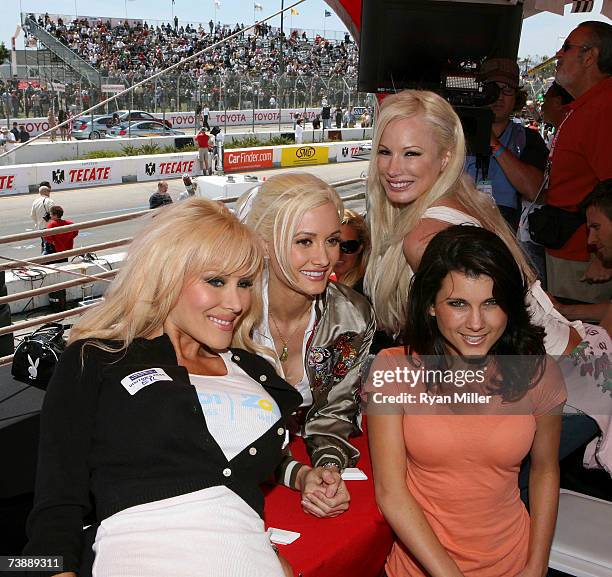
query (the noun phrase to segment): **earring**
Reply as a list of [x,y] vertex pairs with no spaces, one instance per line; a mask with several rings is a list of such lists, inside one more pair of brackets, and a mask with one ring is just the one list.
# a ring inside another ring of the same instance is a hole
[[451,156],[451,154],[449,150],[444,157],[442,161],[441,172],[444,172],[450,160]]
[[432,304],[429,308],[429,315],[433,317],[437,316],[436,315],[435,308]]

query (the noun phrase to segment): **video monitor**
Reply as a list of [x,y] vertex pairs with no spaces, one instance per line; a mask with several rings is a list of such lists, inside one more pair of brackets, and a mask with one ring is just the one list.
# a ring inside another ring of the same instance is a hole
[[495,3],[427,0],[362,0],[362,14],[360,40],[359,90],[366,92],[385,92],[408,88],[438,90],[445,75],[467,70],[475,73],[479,64],[487,57],[517,58],[522,22],[522,4],[496,0]]

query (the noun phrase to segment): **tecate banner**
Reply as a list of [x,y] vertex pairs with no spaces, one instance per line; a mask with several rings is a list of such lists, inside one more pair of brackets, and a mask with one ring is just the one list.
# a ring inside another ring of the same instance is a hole
[[5,195],[20,194],[29,192],[29,185],[36,183],[36,168],[31,165],[22,166],[14,165],[15,166],[0,167],[0,196]]
[[199,169],[197,162],[197,153],[188,153],[190,154],[173,155],[169,155],[162,157],[158,155],[154,156],[139,156],[134,159],[137,163],[136,173],[138,181],[159,180],[166,178],[176,178],[186,174],[193,174],[195,169]]
[[53,190],[87,187],[102,185],[122,183],[123,170],[122,166],[124,159],[102,159],[98,161],[81,161],[66,163],[50,163],[37,166],[37,180],[47,180],[51,183]]
[[337,151],[336,162],[343,162],[363,160],[365,159],[359,156],[360,154],[364,154],[363,144],[355,143],[348,143],[344,144],[337,144]]

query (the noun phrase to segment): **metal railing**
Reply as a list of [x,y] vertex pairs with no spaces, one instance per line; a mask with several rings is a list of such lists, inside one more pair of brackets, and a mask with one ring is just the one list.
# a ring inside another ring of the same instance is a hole
[[[129,245],[132,240],[131,236],[108,242],[90,245],[54,254],[37,256],[27,261],[0,256],[0,271],[4,271],[33,266],[61,272],[75,277],[74,279],[5,296],[0,298],[0,305],[72,287],[88,284],[98,281],[108,282],[119,272],[120,268],[96,274],[87,274],[75,271],[67,271],[65,265],[47,264],[53,261],[70,258],[88,253]],[[9,235],[0,237],[0,246],[17,242],[39,238],[71,231],[89,229],[146,217],[151,217],[160,209],[153,210],[145,210],[122,215],[87,221],[66,226]],[[83,306],[22,321],[0,328],[0,336],[21,331],[47,323],[59,321],[82,314],[98,303],[88,304],[84,303]],[[367,181],[364,176],[330,183],[336,189]],[[344,202],[365,199],[365,192],[342,196]],[[12,362],[13,355],[0,357],[0,365]],[[220,200],[224,203],[231,204],[237,202],[238,196]]]
[[90,85],[99,87],[101,83],[101,77],[98,71],[68,47],[63,44],[56,38],[39,25],[33,18],[27,18],[23,24],[26,31],[36,37],[43,45],[74,70],[78,72],[81,77],[88,81]]
[[[133,109],[155,112],[193,111],[199,103],[207,103],[211,110],[283,109],[288,108],[316,108],[321,106],[322,97],[326,98],[331,106],[336,107],[365,106],[371,103],[368,94],[357,91],[357,76],[349,77],[338,74],[327,76],[318,74],[307,76],[286,73],[272,77],[264,74],[230,72],[221,74],[202,74],[197,80],[189,71],[174,75],[166,75],[151,82],[149,90],[142,87],[118,99],[116,105],[117,109]],[[104,84],[114,84],[129,87],[141,80],[125,76],[107,77],[102,80]]]

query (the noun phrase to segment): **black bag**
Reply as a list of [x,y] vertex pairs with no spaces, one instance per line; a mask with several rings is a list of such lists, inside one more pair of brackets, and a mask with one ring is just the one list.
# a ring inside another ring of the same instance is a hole
[[57,252],[54,245],[50,242],[46,240],[43,237],[44,246],[43,251],[43,255],[55,254]]
[[556,249],[562,248],[578,229],[578,228],[587,221],[582,213],[569,212],[560,208],[548,205],[545,205],[534,209],[534,211],[528,215],[530,237],[535,242],[547,248]]
[[20,343],[15,351],[12,366],[12,374],[15,379],[41,389],[45,390],[61,354],[66,346],[63,337],[63,326],[58,323],[47,323],[28,336]]
[[42,217],[42,220],[46,222],[48,222],[51,220],[51,216],[48,207],[47,209],[47,204],[43,199],[43,207],[44,207],[46,212],[45,213]]

